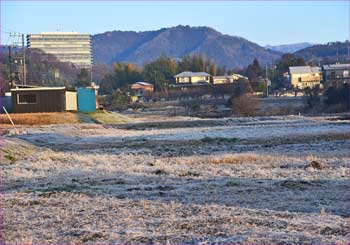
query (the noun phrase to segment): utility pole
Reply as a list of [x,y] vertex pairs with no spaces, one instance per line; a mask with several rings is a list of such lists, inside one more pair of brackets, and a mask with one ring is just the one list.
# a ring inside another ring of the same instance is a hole
[[336,60],[337,60],[336,63],[339,64],[339,58],[338,49],[337,47]]
[[206,67],[205,69],[206,65],[206,61],[205,56],[204,54],[201,54],[201,57],[203,57],[202,62],[202,68],[203,72],[206,72]]
[[11,88],[13,88],[13,84],[12,71],[12,58],[11,49],[11,45],[9,45],[8,47],[9,55],[8,53],[9,63],[9,70],[10,76]]
[[[24,34],[19,34],[13,33],[15,34],[10,34],[10,37],[17,38],[17,41],[14,41],[12,46],[14,47],[14,54],[11,54],[11,59],[15,60],[13,61],[15,62],[11,62],[11,64],[14,63],[14,71],[16,74],[14,78],[14,80],[21,81],[24,86],[26,83],[26,56],[25,51]],[[20,38],[22,38],[21,42]]]
[[267,71],[268,67],[267,62],[266,64],[266,97],[270,96],[269,95],[269,90],[268,92],[269,88],[268,90],[269,85],[268,80],[268,69]]
[[[348,111],[350,111],[350,81],[348,78],[348,84],[347,82],[348,86]],[[348,53],[349,63],[350,61],[350,43],[348,46]],[[350,69],[348,70],[349,72],[350,70]]]
[[22,34],[22,43],[23,59],[22,69],[23,75],[23,84],[26,85],[26,55],[24,41],[24,34]]

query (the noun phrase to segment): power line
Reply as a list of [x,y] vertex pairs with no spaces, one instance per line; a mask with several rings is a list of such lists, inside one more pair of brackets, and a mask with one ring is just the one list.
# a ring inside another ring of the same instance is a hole
[[[26,63],[24,40],[24,34],[16,33],[10,33],[8,38],[11,42],[8,44],[9,48],[9,56],[10,66],[15,65],[15,69],[16,77],[19,72],[20,74],[20,81],[24,84],[26,84],[26,66],[25,61]],[[11,47],[15,47],[14,53],[12,56],[11,52]]]
[[0,25],[0,29],[6,30],[10,32],[16,33],[20,33],[18,32],[17,31],[10,28],[5,27],[2,25]]
[[8,34],[11,34],[11,32],[5,31],[0,29],[0,32]]

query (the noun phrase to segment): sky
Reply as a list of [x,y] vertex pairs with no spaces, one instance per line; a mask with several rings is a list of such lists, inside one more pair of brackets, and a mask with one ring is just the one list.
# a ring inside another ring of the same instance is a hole
[[138,31],[155,30],[166,27],[171,27],[179,25],[202,26],[209,26],[224,34],[243,37],[260,45],[272,45],[298,43],[300,42],[325,43],[332,41],[344,41],[350,39],[350,7],[349,1],[296,1],[292,2],[282,1],[199,1],[99,1],[8,1],[1,0],[1,34],[0,38],[1,44],[8,44],[15,39],[8,34],[13,32],[26,34],[50,31],[74,31],[93,34],[116,30],[127,30]]

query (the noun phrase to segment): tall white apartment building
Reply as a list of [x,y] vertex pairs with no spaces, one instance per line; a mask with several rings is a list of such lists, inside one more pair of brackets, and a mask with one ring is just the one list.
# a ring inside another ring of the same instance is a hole
[[46,53],[54,55],[59,61],[64,62],[70,62],[74,64],[77,68],[85,68],[90,69],[93,61],[92,59],[91,34],[82,34],[75,32],[43,32],[39,34],[27,34],[27,44],[28,48],[34,48],[42,50]]

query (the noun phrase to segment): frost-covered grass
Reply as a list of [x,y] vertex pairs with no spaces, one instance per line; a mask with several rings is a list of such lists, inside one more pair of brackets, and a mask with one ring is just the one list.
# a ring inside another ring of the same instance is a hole
[[[193,120],[176,122],[187,126],[174,129],[164,127],[142,130],[134,127],[130,130],[101,125],[63,125],[20,128],[20,135],[4,136],[6,145],[18,145],[19,149],[37,148],[37,151],[21,151],[15,161],[2,164],[3,190],[4,238],[7,243],[222,243],[349,243],[350,239],[350,126],[343,122],[329,121],[324,118],[280,117],[261,119],[223,119],[223,125],[190,125]],[[308,167],[312,161],[318,162],[323,168],[317,169]]]

